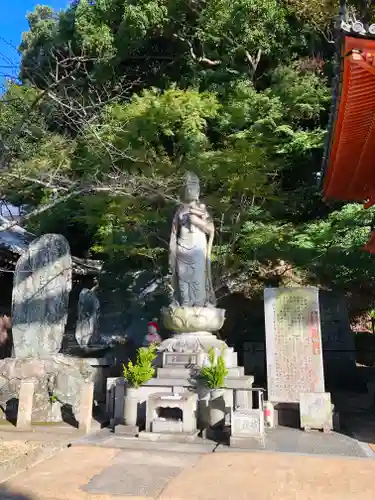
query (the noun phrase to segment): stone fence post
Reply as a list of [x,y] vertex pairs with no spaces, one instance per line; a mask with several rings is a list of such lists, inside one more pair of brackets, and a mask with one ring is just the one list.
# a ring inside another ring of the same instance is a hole
[[86,434],[90,433],[92,422],[93,401],[94,389],[94,382],[85,382],[82,387],[81,392],[80,402],[79,419],[79,429],[83,431]]
[[19,398],[16,427],[19,429],[26,429],[31,427],[31,422],[33,405],[34,387],[34,382],[30,380],[21,381],[20,387]]

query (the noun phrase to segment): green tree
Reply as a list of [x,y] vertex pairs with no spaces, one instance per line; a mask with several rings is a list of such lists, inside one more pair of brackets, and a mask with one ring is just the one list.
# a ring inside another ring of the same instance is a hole
[[129,0],[79,0],[60,13],[39,5],[28,17],[29,29],[21,44],[20,84],[10,85],[0,101],[1,196],[25,207],[25,218],[35,231],[64,231],[81,255],[100,256],[117,275],[141,269],[156,277],[165,276],[170,225],[185,170],[191,169],[198,173],[204,186],[203,197],[212,209],[217,230],[214,260],[217,287],[259,294],[266,283],[312,283],[352,292],[355,286],[362,287],[372,272],[372,259],[360,250],[368,237],[373,213],[355,205],[325,205],[320,190],[321,160],[329,113],[333,50],[331,31],[333,15],[338,12],[336,2],[308,2],[304,0],[210,0],[201,3],[190,0],[145,0],[135,3]]

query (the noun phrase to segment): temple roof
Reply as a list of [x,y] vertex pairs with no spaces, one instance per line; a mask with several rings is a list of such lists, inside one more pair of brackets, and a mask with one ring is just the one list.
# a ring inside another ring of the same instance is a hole
[[372,205],[375,201],[375,158],[374,154],[375,134],[375,39],[345,36],[342,46],[342,60],[338,99],[335,105],[335,115],[326,157],[324,184],[324,198],[329,199],[363,202]]
[[[31,242],[37,238],[37,236],[27,231],[17,223],[10,221],[2,216],[0,216],[0,246],[1,260],[5,261],[9,264],[14,265],[16,261],[22,253],[26,251]],[[86,274],[95,275],[99,273],[103,264],[99,261],[88,259],[83,259],[72,256],[73,270],[74,274],[84,275]]]
[[[375,158],[373,150],[375,143],[375,24],[367,24],[346,15],[345,0],[341,0],[336,35],[337,74],[333,84],[333,100],[327,140],[323,161],[323,191],[325,200],[350,201],[364,203],[365,207],[369,207],[375,204]],[[367,252],[375,253],[375,232],[373,232],[370,239],[364,248]]]

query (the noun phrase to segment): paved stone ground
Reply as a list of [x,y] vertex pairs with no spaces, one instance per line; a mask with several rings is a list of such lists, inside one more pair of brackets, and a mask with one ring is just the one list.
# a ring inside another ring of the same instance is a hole
[[[344,434],[336,433],[325,434],[318,432],[306,433],[300,430],[296,429],[281,427],[267,431],[267,435],[265,451],[336,456],[361,457],[372,456],[372,451],[368,446],[359,444],[357,440]],[[158,441],[154,442],[140,441],[135,438],[129,439],[114,436],[109,429],[104,429],[99,432],[81,440],[78,444],[86,444],[123,449],[131,449],[169,451],[177,451],[189,453],[232,452],[236,450],[225,445],[218,445],[210,441],[199,440],[199,443],[182,445],[168,442],[164,443]],[[250,450],[259,451],[263,449],[254,445]]]
[[[366,443],[375,443],[375,427],[372,423],[375,416],[361,412],[346,417],[347,427],[357,439],[341,434],[305,433],[296,429],[280,428],[268,431],[266,451],[235,450],[226,446],[203,440],[196,444],[184,444],[142,441],[117,437],[108,428],[77,440],[77,434],[62,431],[60,446],[70,438],[73,446],[0,484],[0,500],[130,500],[242,500],[373,500],[375,496],[374,478],[375,474],[375,454]],[[15,445],[20,439],[20,434],[8,432],[7,436]],[[54,431],[50,434],[46,431],[41,439],[49,442]],[[23,435],[26,440],[41,432]]]
[[198,500],[374,500],[375,460],[367,459],[319,456],[302,456],[269,452],[213,453],[200,454],[172,453],[113,449],[96,446],[73,446],[0,485],[0,499],[6,500]]

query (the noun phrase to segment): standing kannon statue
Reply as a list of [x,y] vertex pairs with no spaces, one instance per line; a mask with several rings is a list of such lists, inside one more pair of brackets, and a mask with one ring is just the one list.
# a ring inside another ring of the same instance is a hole
[[174,293],[174,305],[188,307],[215,307],[216,301],[211,278],[211,254],[214,236],[214,225],[205,205],[199,201],[200,191],[200,185],[198,177],[189,171],[186,176],[186,181],[183,201],[174,216],[170,241],[170,257],[169,261],[172,274],[172,285]]
[[[213,347],[218,354],[225,349],[225,362],[228,367],[237,366],[236,353],[214,334],[222,328],[225,318],[225,310],[216,306],[216,301],[211,278],[211,255],[214,237],[214,226],[213,221],[205,205],[199,201],[200,191],[199,179],[194,173],[187,173],[183,200],[174,215],[170,241],[170,265],[172,276],[173,299],[170,305],[162,309],[161,313],[164,326],[173,333],[171,337],[165,339],[158,345],[158,351],[163,353],[174,352],[196,354],[195,363],[200,366],[207,361],[207,355]],[[190,367],[191,361],[187,361],[185,368]]]

